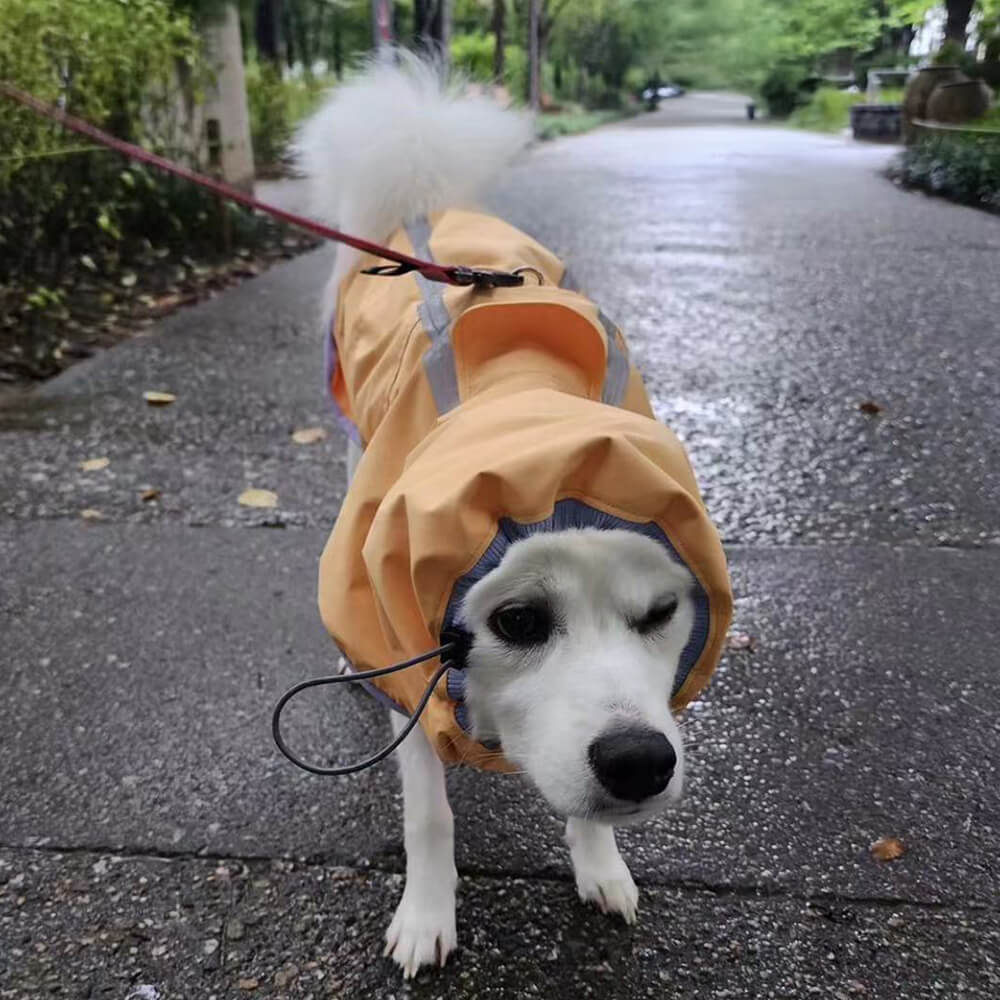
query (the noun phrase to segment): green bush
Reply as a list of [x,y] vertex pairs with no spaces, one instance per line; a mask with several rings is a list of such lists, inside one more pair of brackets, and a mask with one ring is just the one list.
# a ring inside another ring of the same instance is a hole
[[878,103],[883,104],[902,104],[905,94],[905,89],[902,87],[882,87],[877,96]]
[[493,67],[494,59],[494,36],[481,33],[455,35],[450,44],[450,53],[453,66],[472,80],[485,83],[492,82],[494,77]]
[[792,114],[797,108],[808,100],[806,85],[810,75],[798,64],[787,63],[776,66],[764,80],[760,88],[760,95],[772,117],[786,117]]
[[296,127],[317,108],[324,94],[336,81],[332,76],[318,77],[311,74],[283,78],[272,64],[250,60],[245,69],[245,75],[252,144],[258,168],[272,167],[281,163]]
[[[0,2],[0,77],[115,134],[176,157],[191,159],[190,150],[176,148],[184,134],[181,124],[204,79],[191,24],[164,0],[16,0]],[[84,255],[92,265],[119,261],[137,243],[195,240],[208,228],[218,230],[218,212],[208,195],[193,195],[189,187],[138,168],[18,106],[0,99],[0,256],[0,284],[20,274],[43,276],[62,272],[68,261]]]
[[794,111],[789,119],[789,123],[797,127],[816,131],[833,132],[841,131],[849,126],[851,106],[865,101],[865,94],[824,87],[817,90],[806,104]]
[[540,140],[549,140],[564,136],[578,134],[609,123],[629,117],[637,112],[637,108],[626,110],[601,110],[591,111],[575,108],[561,113],[541,116],[536,124],[536,134]]
[[964,203],[1000,212],[1000,136],[961,135],[950,133],[932,135],[905,150],[890,168],[890,175],[904,185],[919,188]]

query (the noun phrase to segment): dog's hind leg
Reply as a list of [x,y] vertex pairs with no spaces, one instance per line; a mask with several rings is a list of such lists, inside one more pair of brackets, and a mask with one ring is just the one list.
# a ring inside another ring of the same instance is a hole
[[[391,956],[403,969],[406,979],[414,976],[422,965],[435,963],[443,966],[456,943],[456,895],[457,873],[454,862],[453,816],[447,798],[444,767],[434,752],[421,727],[417,726],[404,741],[397,752],[403,788],[406,881],[403,895],[386,935],[385,954]],[[398,734],[406,719],[393,711],[393,731]]]
[[566,838],[570,851],[578,893],[582,901],[595,903],[604,913],[620,913],[628,924],[635,923],[638,909],[638,890],[628,869],[618,850],[612,826],[571,816],[567,821]]

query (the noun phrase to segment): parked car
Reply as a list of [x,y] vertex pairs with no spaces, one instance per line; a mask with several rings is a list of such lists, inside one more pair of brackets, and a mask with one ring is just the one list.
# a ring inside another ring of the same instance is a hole
[[670,99],[680,97],[686,93],[684,88],[674,84],[664,84],[657,87],[648,87],[641,93],[641,99],[649,104],[655,105],[660,99]]

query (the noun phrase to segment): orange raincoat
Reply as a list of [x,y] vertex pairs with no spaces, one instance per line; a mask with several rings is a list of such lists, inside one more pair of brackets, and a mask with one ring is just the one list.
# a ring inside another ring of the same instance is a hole
[[[341,284],[328,359],[329,386],[340,412],[365,451],[319,564],[319,605],[325,625],[356,670],[383,667],[440,645],[442,631],[458,622],[461,602],[471,585],[497,565],[511,542],[537,531],[586,526],[636,530],[662,543],[695,577],[696,620],[679,668],[671,706],[678,710],[700,693],[717,664],[732,610],[729,580],[721,542],[704,509],[687,457],[677,438],[654,417],[639,374],[631,364],[621,334],[587,298],[568,287],[564,265],[540,244],[498,219],[470,212],[451,211],[415,222],[393,236],[390,247],[449,264],[510,270],[527,266],[541,274],[544,284],[528,273],[524,287],[484,290],[435,284],[419,276],[383,278],[352,274]],[[503,770],[507,762],[468,736],[459,678],[442,678],[420,721],[441,760]],[[372,682],[399,708],[412,712],[437,664],[433,661]]]

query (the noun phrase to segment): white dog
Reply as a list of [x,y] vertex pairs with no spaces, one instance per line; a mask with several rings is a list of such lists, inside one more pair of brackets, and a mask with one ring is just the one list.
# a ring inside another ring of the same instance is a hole
[[[680,701],[702,686],[713,666],[728,619],[728,580],[710,579],[695,551],[700,543],[718,564],[722,555],[687,470],[680,470],[683,499],[655,506],[654,490],[638,487],[636,502],[673,513],[615,521],[606,503],[591,521],[562,526],[556,516],[511,541],[493,566],[451,593],[449,623],[469,635],[463,687],[464,724],[471,742],[501,745],[504,762],[527,775],[555,810],[567,817],[566,837],[580,898],[633,923],[639,892],[615,843],[614,826],[647,819],[680,797],[684,780],[684,747],[671,709],[678,707],[679,670],[700,678]],[[381,241],[418,217],[467,205],[500,166],[529,141],[531,124],[522,116],[447,90],[433,68],[403,59],[402,64],[377,66],[339,90],[299,135],[300,161],[312,184],[314,212],[356,235]],[[386,935],[386,951],[410,977],[424,964],[444,962],[456,943],[453,819],[446,794],[444,755],[420,726],[399,747],[407,863],[405,891]],[[345,340],[360,323],[345,292],[347,278],[368,294],[392,295],[413,277],[358,277],[359,254],[340,247],[326,298],[326,322]],[[350,615],[324,614],[344,651],[361,667],[385,666],[352,647]],[[384,458],[377,459],[350,444],[349,477],[386,478]],[[597,391],[595,401],[568,394],[599,422],[623,413]],[[620,338],[611,326],[595,324],[593,336],[611,365]],[[630,449],[636,465],[664,466],[657,444]],[[341,519],[370,517],[382,494],[352,509],[346,500]],[[461,307],[444,302],[452,314],[477,302],[496,303],[493,292],[469,292]],[[659,442],[667,432],[646,415],[626,414]],[[365,560],[381,543],[373,528],[365,536]],[[695,519],[702,537],[690,545],[681,537]],[[670,439],[670,461],[686,468],[681,449]],[[618,433],[611,425],[599,433],[607,450]],[[364,586],[378,587],[376,570],[358,576]],[[517,305],[520,289],[510,289],[502,300]],[[582,508],[579,488],[562,492]],[[382,620],[392,615],[387,599],[378,604]],[[406,718],[393,711],[393,728],[398,733]],[[441,416],[433,432],[461,417]],[[355,409],[364,386],[348,393]],[[475,247],[480,232],[472,226],[467,239]],[[436,618],[428,625],[432,638],[442,623]],[[413,697],[392,695],[411,709]],[[454,414],[471,405],[464,394]],[[579,296],[579,310],[596,309]],[[549,438],[539,417],[539,436]]]

